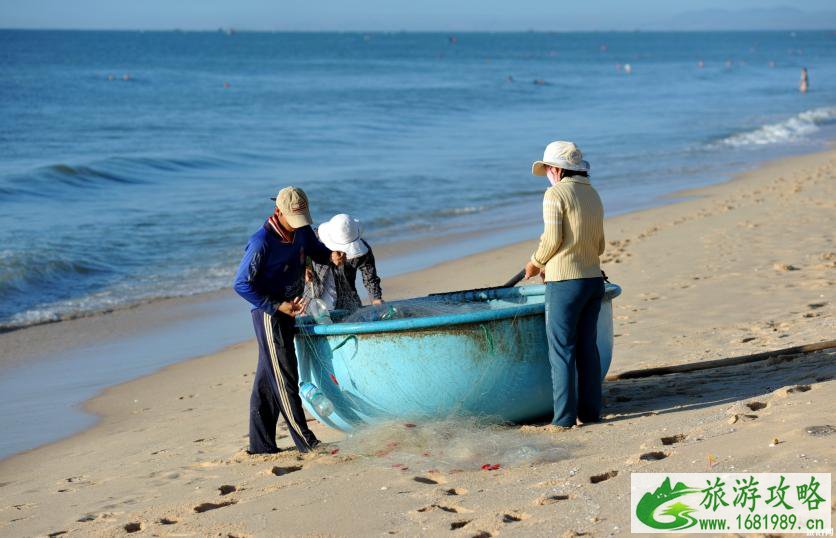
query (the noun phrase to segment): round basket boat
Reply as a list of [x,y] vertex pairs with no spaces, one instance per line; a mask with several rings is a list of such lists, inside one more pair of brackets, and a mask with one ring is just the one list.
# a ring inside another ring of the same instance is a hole
[[[375,321],[317,324],[309,317],[298,318],[296,344],[300,383],[312,383],[331,401],[333,412],[323,417],[307,400],[302,400],[309,414],[331,427],[346,431],[365,425],[394,420],[430,420],[459,415],[477,416],[498,421],[520,422],[550,415],[552,411],[551,373],[548,359],[544,317],[544,285],[446,293],[387,303],[387,307],[406,311],[419,300],[422,305],[437,305],[443,314]],[[613,343],[612,300],[622,292],[620,286],[607,284],[598,324],[598,347],[604,376],[611,365]],[[459,311],[449,307],[464,305]]]

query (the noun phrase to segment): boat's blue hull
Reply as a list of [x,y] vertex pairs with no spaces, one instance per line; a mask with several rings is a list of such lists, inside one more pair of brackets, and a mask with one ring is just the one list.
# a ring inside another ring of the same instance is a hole
[[[483,300],[490,309],[459,314],[358,323],[341,323],[330,325],[313,325],[307,320],[301,320],[296,344],[301,382],[314,383],[334,405],[334,412],[328,417],[321,416],[305,401],[306,410],[323,423],[341,430],[349,430],[361,425],[391,420],[424,420],[460,414],[490,417],[503,421],[521,421],[549,415],[552,409],[551,375],[547,356],[543,301],[544,285],[462,293],[434,297],[447,302]],[[598,340],[603,372],[607,372],[612,356],[612,299],[620,293],[620,288],[609,284],[599,320]]]

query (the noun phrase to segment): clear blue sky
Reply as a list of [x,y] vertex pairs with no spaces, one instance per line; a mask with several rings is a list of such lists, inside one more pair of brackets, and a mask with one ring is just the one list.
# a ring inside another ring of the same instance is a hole
[[[215,29],[219,27],[260,30],[497,30],[617,30],[714,27],[714,20],[742,29],[797,27],[836,27],[836,3],[832,0],[698,0],[683,2],[669,0],[576,0],[572,2],[557,0],[0,0],[0,28],[163,29]],[[770,10],[786,6],[803,12],[795,14]],[[703,12],[716,9],[731,10],[731,14]]]

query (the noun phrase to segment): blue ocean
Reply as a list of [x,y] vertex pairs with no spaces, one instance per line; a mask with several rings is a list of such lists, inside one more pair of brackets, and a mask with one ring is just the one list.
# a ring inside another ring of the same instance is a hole
[[[315,221],[345,211],[363,219],[369,241],[381,245],[466,232],[501,236],[503,241],[530,239],[540,217],[538,204],[546,183],[530,175],[530,165],[552,139],[574,140],[584,151],[609,215],[651,206],[673,191],[720,181],[761,161],[825,147],[836,131],[836,32],[642,33],[308,33],[0,31],[0,331],[127,306],[164,297],[189,295],[228,287],[247,238],[273,210],[269,197],[289,183],[308,191]],[[810,92],[801,95],[798,86],[801,67],[810,69]]]

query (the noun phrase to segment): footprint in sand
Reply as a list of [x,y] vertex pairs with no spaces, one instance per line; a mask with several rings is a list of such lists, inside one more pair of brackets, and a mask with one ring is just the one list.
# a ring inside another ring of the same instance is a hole
[[615,477],[619,474],[617,470],[613,470],[608,472],[597,475],[594,475],[589,478],[589,481],[593,484],[597,484]]
[[129,523],[124,526],[124,530],[128,533],[133,533],[141,531],[143,527],[142,523],[138,522],[133,522]]
[[736,414],[729,418],[728,423],[733,425],[739,421],[743,422],[747,422],[755,420],[758,418],[758,415],[752,414]]
[[469,513],[473,511],[471,510],[460,507],[448,506],[437,504],[431,504],[431,505],[418,509],[417,508],[417,512],[421,513],[439,510],[450,513]]
[[237,491],[237,487],[233,485],[223,485],[218,488],[221,496],[224,496],[234,492]]
[[158,521],[159,524],[164,525],[172,525],[178,523],[178,519],[171,517],[161,517]]
[[[80,476],[76,476],[70,477],[58,482],[58,484],[72,484],[76,486],[89,486],[95,484],[90,481],[88,477],[82,475]],[[74,491],[76,490],[68,487],[64,487],[57,490],[60,493],[64,493]]]
[[568,500],[571,496],[564,494],[557,494],[539,498],[536,502],[537,505],[543,506],[557,503],[561,501]]
[[283,467],[279,466],[274,466],[271,471],[271,473],[277,476],[281,476],[302,470],[304,468],[301,466],[287,466]]
[[531,515],[520,512],[514,512],[506,513],[502,514],[501,519],[502,523],[514,523],[519,522],[530,517]]
[[209,502],[203,503],[193,508],[194,512],[198,513],[202,513],[236,504],[238,502],[235,500],[230,500],[217,503],[213,503]]
[[431,485],[435,485],[439,484],[439,482],[433,479],[425,477],[419,476],[415,476],[417,477],[413,477],[413,481],[424,484]]
[[672,436],[662,437],[661,441],[663,445],[668,446],[685,441],[688,435],[685,434],[676,434]]
[[758,411],[763,409],[767,407],[767,404],[763,402],[757,401],[752,401],[754,402],[749,402],[744,405],[752,411]]
[[444,494],[450,496],[456,496],[463,495],[467,494],[467,490],[463,488],[451,488],[444,491]]
[[788,389],[786,393],[801,393],[806,392],[811,390],[811,386],[809,385],[798,385],[796,386]]
[[462,521],[458,521],[451,523],[450,528],[450,530],[457,530],[462,528],[472,522],[472,520],[460,520]]
[[64,531],[66,530],[62,531],[58,531],[50,533],[47,535],[49,538],[53,538],[55,537],[64,535],[68,533],[68,531]]
[[806,433],[811,436],[816,437],[824,437],[829,436],[836,432],[836,428],[830,425],[820,425],[818,426],[809,426],[805,428]]
[[638,460],[645,461],[658,461],[664,459],[668,457],[668,453],[660,451],[652,451],[640,455]]
[[773,269],[780,272],[786,272],[797,271],[801,269],[790,264],[776,263],[773,265]]

